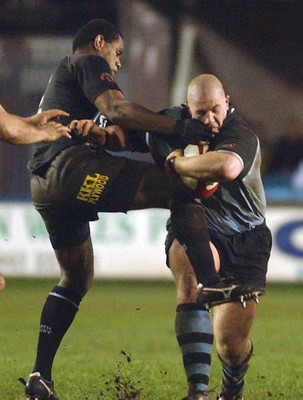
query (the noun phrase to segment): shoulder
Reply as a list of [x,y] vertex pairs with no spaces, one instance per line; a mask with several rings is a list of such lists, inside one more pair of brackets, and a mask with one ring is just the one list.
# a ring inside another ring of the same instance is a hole
[[242,160],[245,166],[249,168],[256,156],[260,151],[259,141],[249,125],[240,115],[234,111],[229,113],[223,124],[219,134],[216,137],[212,146],[215,151],[220,151],[237,154]]
[[68,63],[73,66],[83,67],[87,65],[96,65],[96,66],[109,68],[109,66],[106,60],[99,56],[88,54],[73,54],[67,57],[69,62]]
[[248,122],[240,115],[236,111],[233,107],[231,111],[227,116],[220,131],[218,138],[220,141],[224,139],[231,138],[246,142],[248,144],[253,144],[257,145],[258,139]]

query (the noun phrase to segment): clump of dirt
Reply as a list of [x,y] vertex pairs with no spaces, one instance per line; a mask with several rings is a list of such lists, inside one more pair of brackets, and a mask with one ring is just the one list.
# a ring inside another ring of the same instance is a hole
[[[139,379],[140,371],[135,370],[132,364],[131,356],[122,350],[121,353],[123,357],[123,360],[117,364],[117,369],[109,378],[107,377],[104,390],[100,393],[102,398],[109,398],[117,400],[131,400],[135,399],[139,400],[143,399],[142,394],[143,390]],[[139,378],[134,378],[136,376]]]

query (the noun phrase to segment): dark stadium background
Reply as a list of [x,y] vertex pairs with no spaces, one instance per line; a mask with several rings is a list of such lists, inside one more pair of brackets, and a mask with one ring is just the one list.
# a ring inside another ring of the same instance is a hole
[[[124,0],[119,1],[109,0],[86,1],[80,0],[2,0],[0,6],[0,62],[0,102],[9,111],[20,115],[27,116],[35,112],[49,75],[58,61],[58,53],[47,54],[47,62],[33,65],[34,69],[40,68],[42,75],[27,75],[23,72],[31,70],[33,56],[28,49],[26,38],[39,38],[48,36],[71,40],[78,28],[92,18],[103,17],[119,25],[124,33],[126,45],[126,53],[123,59],[124,67],[120,74],[119,82],[124,92],[129,98],[155,110],[159,110],[169,104],[175,65],[175,59],[178,49],[181,22],[187,16],[205,24],[247,53],[261,65],[299,91],[303,88],[303,31],[302,27],[303,7],[302,1],[200,0],[168,0],[164,1]],[[129,40],[135,37],[136,26],[144,21],[145,15],[133,11],[140,8],[140,3],[153,9],[157,9],[167,20],[170,25],[170,30],[160,32],[155,29],[152,39],[156,44],[168,41],[168,51],[159,64],[156,74],[149,76],[140,70],[140,65],[135,65],[130,54]],[[25,168],[30,151],[30,147],[17,148],[6,144],[0,144],[0,195],[2,200],[29,200],[29,175]],[[23,82],[30,76],[34,81],[32,87],[30,81]],[[142,91],[142,79],[146,84]],[[47,52],[46,48],[42,46],[41,51]],[[283,109],[277,111],[283,113]]]

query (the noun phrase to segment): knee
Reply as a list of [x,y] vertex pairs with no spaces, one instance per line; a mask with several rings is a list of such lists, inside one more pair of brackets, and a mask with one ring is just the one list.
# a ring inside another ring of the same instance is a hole
[[93,273],[89,273],[77,274],[70,272],[66,272],[66,271],[62,273],[62,276],[60,281],[60,285],[78,294],[82,297],[86,294],[91,286],[93,278]]
[[222,344],[222,342],[219,346],[217,343],[217,352],[219,356],[219,358],[223,360],[226,364],[231,365],[236,365],[240,364],[242,356],[239,348],[233,344],[227,342],[227,343]]
[[247,356],[251,353],[252,349],[252,343],[248,337],[242,338],[236,337],[233,335],[227,336],[220,340],[216,342],[217,346],[217,351],[219,358],[229,365],[234,366],[240,365]]
[[93,255],[91,247],[87,245],[91,242],[86,243],[70,250],[56,252],[57,258],[59,262],[61,269],[61,276],[60,285],[69,289],[77,293],[82,297],[86,294],[90,287],[94,276]]

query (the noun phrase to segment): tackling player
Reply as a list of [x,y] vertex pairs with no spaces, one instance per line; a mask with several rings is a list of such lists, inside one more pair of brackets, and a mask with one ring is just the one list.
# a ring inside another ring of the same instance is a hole
[[[29,169],[32,173],[31,191],[34,204],[44,221],[61,270],[62,276],[57,286],[51,290],[42,311],[36,361],[25,387],[27,399],[57,399],[53,386],[51,371],[55,355],[78,310],[80,303],[90,286],[94,273],[92,244],[90,234],[89,221],[97,220],[99,212],[124,212],[131,210],[154,207],[159,208],[168,208],[171,195],[171,190],[168,178],[162,169],[152,164],[115,156],[105,151],[105,147],[95,147],[96,142],[104,143],[104,135],[102,130],[94,135],[94,143],[86,143],[86,139],[74,132],[71,140],[61,139],[51,144],[45,143],[36,145],[34,153],[29,163]],[[59,106],[70,114],[70,118],[62,118],[67,125],[71,120],[93,119],[99,111],[113,123],[117,124],[126,129],[143,130],[165,133],[170,136],[178,136],[184,144],[190,141],[196,142],[212,136],[200,122],[192,119],[180,120],[157,114],[125,99],[114,78],[121,66],[121,57],[124,45],[122,36],[117,27],[102,19],[98,19],[89,22],[80,29],[73,42],[73,53],[64,58],[55,71],[46,89],[40,104],[41,111]]]
[[[68,113],[56,109],[41,113],[27,118],[23,118],[6,112],[4,108],[0,105],[0,140],[12,144],[30,144],[42,141],[51,141],[56,140],[63,136],[69,138],[70,129],[57,122],[47,122],[51,119],[63,116],[68,116]],[[5,289],[5,278],[0,274],[0,293]]]

